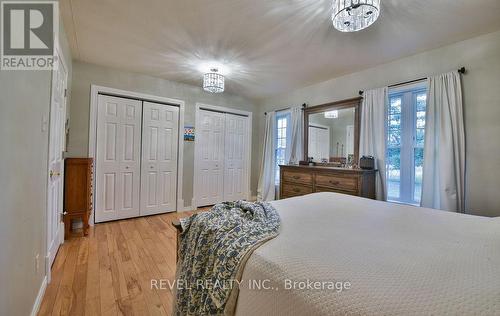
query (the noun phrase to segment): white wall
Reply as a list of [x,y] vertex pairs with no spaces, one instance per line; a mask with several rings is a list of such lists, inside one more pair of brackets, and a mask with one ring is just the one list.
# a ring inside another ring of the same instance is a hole
[[[71,103],[69,142],[68,150],[70,157],[86,157],[88,153],[88,134],[89,130],[90,90],[91,84],[177,99],[185,101],[185,125],[195,125],[195,104],[199,102],[214,105],[244,110],[257,113],[255,104],[251,101],[244,98],[226,93],[214,94],[204,92],[201,87],[201,75],[200,79],[200,86],[193,86],[150,76],[118,70],[92,64],[74,61],[73,66],[72,104]],[[183,186],[183,197],[185,206],[190,206],[193,195],[194,153],[194,142],[184,142],[184,163]],[[253,142],[252,170],[258,168],[258,155],[257,134],[252,138]],[[252,195],[256,194],[258,175],[253,172],[251,178]],[[259,123],[254,119],[254,128]]]
[[[42,131],[42,117],[49,117],[50,101],[51,71],[8,71],[0,70],[0,147],[2,151],[0,157],[0,315],[29,315],[45,275],[46,237],[46,201],[48,138],[48,131]],[[60,43],[65,57],[71,81],[71,58],[63,27],[61,22]],[[39,270],[35,272],[35,257],[39,254]]]
[[463,77],[463,83],[467,149],[467,165],[466,206],[469,213],[488,216],[500,216],[500,201],[498,195],[500,188],[500,100],[499,94],[500,84],[500,32],[495,32],[402,59],[362,71],[325,81],[281,95],[259,101],[261,111],[256,118],[259,122],[259,139],[263,140],[264,118],[263,112],[290,106],[297,106],[305,102],[311,106],[358,96],[358,91],[383,86],[458,69],[459,66],[465,66],[469,72]]

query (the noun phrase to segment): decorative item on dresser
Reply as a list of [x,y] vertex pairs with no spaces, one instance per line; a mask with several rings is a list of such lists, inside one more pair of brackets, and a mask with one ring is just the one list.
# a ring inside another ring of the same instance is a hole
[[71,228],[71,223],[73,219],[80,218],[83,223],[83,232],[85,236],[88,234],[88,222],[92,209],[92,198],[93,158],[67,158],[65,161],[65,173],[64,196],[64,213],[65,239],[68,239]]
[[280,199],[304,195],[315,192],[335,192],[375,199],[375,179],[377,170],[365,170],[359,169],[341,168],[325,166],[284,165],[280,165]]

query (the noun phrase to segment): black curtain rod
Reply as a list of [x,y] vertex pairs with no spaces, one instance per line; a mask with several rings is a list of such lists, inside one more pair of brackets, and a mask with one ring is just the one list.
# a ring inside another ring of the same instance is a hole
[[[275,112],[279,112],[281,111],[288,110],[292,107],[286,107],[288,108],[278,109],[280,110],[275,110]],[[307,106],[305,102],[303,105],[302,103],[302,109],[306,108]],[[268,112],[263,113],[266,115],[267,115]]]
[[[423,77],[423,78],[416,79],[408,81],[390,85],[387,87],[391,88],[395,87],[409,84],[425,80],[429,79],[427,77]],[[464,67],[462,67],[457,70],[459,74],[465,74],[466,72],[466,68]],[[359,90],[359,95],[363,95],[364,91],[363,90]]]

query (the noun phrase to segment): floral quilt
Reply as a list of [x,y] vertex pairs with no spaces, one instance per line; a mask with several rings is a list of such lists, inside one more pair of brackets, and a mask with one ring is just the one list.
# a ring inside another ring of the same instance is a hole
[[177,268],[176,306],[174,311],[176,315],[224,315],[226,304],[230,297],[232,290],[238,286],[238,273],[247,255],[264,242],[279,235],[280,219],[278,213],[269,203],[261,202],[254,203],[243,201],[236,202],[227,202],[215,205],[210,211],[200,213],[180,220],[183,230],[180,236],[180,256]]

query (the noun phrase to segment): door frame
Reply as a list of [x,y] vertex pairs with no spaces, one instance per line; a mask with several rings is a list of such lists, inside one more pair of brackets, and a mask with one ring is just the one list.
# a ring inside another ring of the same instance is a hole
[[[51,213],[50,215],[51,210],[49,207],[48,195],[50,183],[50,176],[49,172],[50,166],[50,137],[51,125],[52,123],[50,119],[51,115],[53,98],[53,87],[55,74],[57,70],[53,69],[51,71],[50,98],[49,107],[48,143],[47,148],[48,155],[47,158],[47,175],[46,190],[45,194],[47,198],[46,205],[46,223],[45,249],[46,252],[45,257],[45,274],[47,279],[47,283],[50,283],[51,279],[51,258],[55,259],[58,251],[51,253],[49,248],[50,240],[49,232]],[[68,118],[67,115],[67,99],[68,79],[69,73],[64,54],[59,44],[59,40],[57,36],[54,45],[55,56],[57,56],[58,62],[60,62],[66,70],[65,86],[64,107],[64,122],[62,134],[63,140],[63,152],[61,174],[60,174],[62,185],[63,193],[64,195],[64,151],[66,151],[66,123]],[[59,247],[64,241],[64,226],[60,226],[59,231],[59,239],[60,237]],[[63,202],[61,211],[64,212],[64,202]],[[64,225],[63,221],[61,219],[61,225]]]
[[196,103],[195,108],[195,132],[194,167],[193,190],[193,197],[191,203],[192,207],[194,208],[198,207],[198,188],[197,190],[199,178],[196,171],[200,163],[199,155],[198,136],[199,130],[196,125],[200,122],[199,116],[200,110],[205,109],[218,112],[246,116],[250,119],[247,126],[248,131],[247,132],[247,162],[245,168],[245,176],[247,184],[246,200],[250,200],[251,196],[251,171],[252,139],[252,112],[227,107],[210,105],[203,103]]
[[[178,145],[177,168],[177,185],[176,208],[176,212],[184,210],[184,202],[182,193],[183,183],[183,165],[184,143],[183,139],[184,131],[184,120],[185,102],[182,100],[152,95],[131,91],[118,89],[91,84],[90,101],[89,139],[88,148],[88,157],[95,159],[96,153],[97,139],[98,95],[103,94],[113,96],[140,100],[166,104],[179,107]],[[94,210],[92,210],[89,222],[89,225],[94,226]],[[96,187],[95,182],[97,177],[94,177],[93,189],[95,190]],[[92,205],[95,205],[95,192],[93,195],[94,200]],[[94,163],[94,173],[96,167],[97,163]]]

